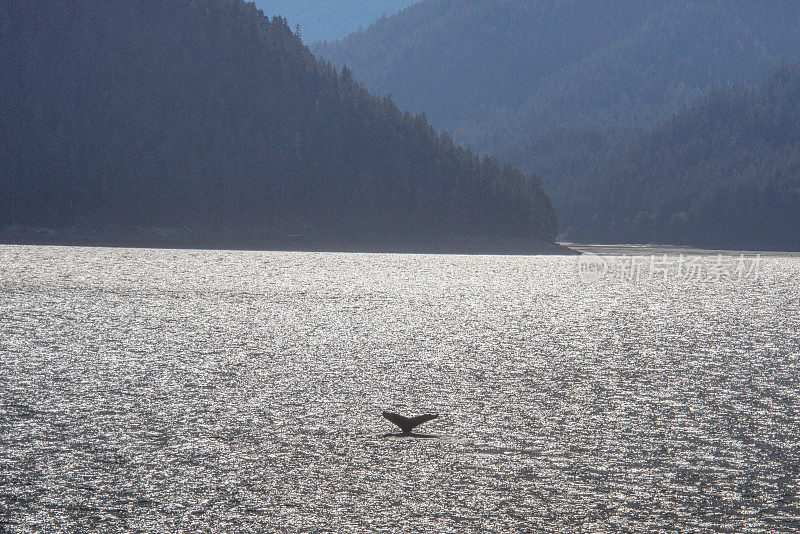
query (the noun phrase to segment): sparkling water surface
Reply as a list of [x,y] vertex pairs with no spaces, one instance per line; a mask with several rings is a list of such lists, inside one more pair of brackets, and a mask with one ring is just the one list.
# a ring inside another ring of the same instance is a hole
[[[1,246],[0,251],[0,521],[9,532],[289,532],[746,532],[799,532],[800,257],[764,257],[757,277],[741,280],[697,278],[581,279],[575,257],[456,256],[196,251]],[[396,430],[379,415],[384,408],[410,415],[436,411],[441,417],[419,428],[435,439],[386,437]]]

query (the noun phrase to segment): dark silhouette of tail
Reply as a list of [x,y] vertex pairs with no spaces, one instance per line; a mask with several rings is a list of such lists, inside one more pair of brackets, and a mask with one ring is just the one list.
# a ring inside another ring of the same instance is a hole
[[410,434],[414,428],[426,422],[438,417],[438,414],[426,414],[411,418],[385,411],[381,414],[385,418],[402,429],[403,434]]

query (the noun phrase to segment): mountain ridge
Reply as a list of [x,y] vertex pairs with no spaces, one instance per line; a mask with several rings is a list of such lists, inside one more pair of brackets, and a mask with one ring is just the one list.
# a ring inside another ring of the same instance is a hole
[[[617,0],[598,5],[572,0],[539,0],[522,4],[496,0],[425,0],[338,42],[311,46],[314,53],[338,66],[347,65],[372,92],[391,95],[401,105],[415,112],[424,111],[436,126],[452,132],[457,141],[470,143],[478,149],[501,153],[485,136],[503,137],[505,128],[516,133],[506,144],[513,144],[519,130],[529,134],[554,127],[620,124],[648,124],[668,118],[674,112],[715,87],[734,82],[755,83],[778,63],[800,57],[800,30],[791,22],[800,17],[800,5],[786,1],[755,2],[672,0],[666,2]],[[482,105],[492,108],[481,114]],[[619,116],[630,112],[632,119]]]
[[11,187],[0,188],[0,228],[6,228],[4,240],[46,239],[81,242],[199,244],[233,243],[283,247],[288,237],[291,246],[354,248],[447,248],[450,243],[475,243],[474,248],[514,248],[527,241],[529,250],[553,241],[558,223],[539,180],[454,145],[448,135],[439,135],[423,117],[400,111],[390,98],[374,98],[344,69],[340,72],[315,58],[282,17],[267,19],[254,5],[238,0],[162,0],[139,4],[77,0],[68,6],[54,0],[4,3],[4,45],[0,54],[0,93],[8,111],[0,119],[0,142],[4,147],[0,179]]
[[381,18],[396,13],[414,1],[410,0],[255,0],[255,4],[268,16],[281,16],[287,20],[290,27],[299,26],[301,35],[304,41],[310,43],[336,40],[344,37],[362,27],[368,26]]
[[[608,214],[575,209],[577,196],[597,193],[592,172],[604,160],[664,122],[718,88],[734,84],[757,84],[779,63],[796,61],[800,56],[800,4],[784,0],[762,2],[723,0],[612,1],[600,4],[568,0],[537,0],[520,4],[502,0],[425,0],[337,43],[313,46],[316,53],[336,65],[347,64],[371,91],[391,94],[399,104],[413,110],[424,110],[435,126],[451,132],[455,140],[540,176],[555,205],[565,230],[581,228],[581,240],[625,241],[629,234],[592,233],[591,228],[609,228],[591,221],[599,216],[614,219],[616,206],[607,204]],[[562,237],[570,240],[578,238],[568,233]]]
[[591,235],[605,242],[620,239],[635,243],[678,243],[705,247],[759,250],[800,250],[800,83],[800,62],[777,67],[758,85],[741,84],[718,88],[669,120],[645,131],[637,139],[609,150],[604,159],[584,168],[592,186],[589,190],[566,182],[558,197],[571,199],[572,205],[560,207],[567,212],[581,211],[591,215],[585,222],[566,229],[572,239],[582,240]]

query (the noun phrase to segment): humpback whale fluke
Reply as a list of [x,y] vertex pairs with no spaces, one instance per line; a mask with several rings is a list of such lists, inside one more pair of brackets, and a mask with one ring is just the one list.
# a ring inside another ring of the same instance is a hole
[[402,429],[403,434],[411,434],[411,431],[416,427],[426,422],[438,417],[438,414],[426,414],[410,418],[397,414],[385,411],[381,414],[385,418]]

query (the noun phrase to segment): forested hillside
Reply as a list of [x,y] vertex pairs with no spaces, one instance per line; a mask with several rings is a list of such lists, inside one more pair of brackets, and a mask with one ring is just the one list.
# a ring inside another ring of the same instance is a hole
[[315,47],[316,53],[338,65],[347,64],[372,92],[392,94],[399,105],[418,111],[424,110],[434,126],[450,131],[455,139],[542,177],[566,230],[573,229],[566,237],[618,241],[632,238],[619,227],[592,223],[592,217],[617,218],[615,203],[604,204],[607,214],[573,208],[593,189],[593,170],[607,160],[610,153],[620,154],[651,128],[692,105],[715,88],[735,83],[756,84],[776,65],[800,58],[800,2],[785,0],[611,0],[607,2],[586,2],[579,0],[533,0],[525,3],[500,0],[425,0],[342,41]]
[[309,43],[320,41],[341,39],[362,27],[367,27],[385,15],[389,16],[396,13],[414,1],[412,0],[255,0],[256,5],[268,16],[277,15],[285,17],[292,28],[299,24],[304,42]]
[[753,87],[739,85],[715,91],[693,106],[634,141],[608,150],[602,161],[581,170],[587,179],[559,184],[558,197],[564,199],[561,208],[574,223],[567,230],[570,238],[689,244],[729,248],[800,250],[800,63],[776,69],[761,85]]
[[451,131],[458,140],[472,143],[475,148],[503,152],[527,137],[566,127],[648,124],[668,116],[713,88],[729,82],[755,82],[779,62],[800,56],[800,3],[789,0],[611,0],[597,3],[578,0],[534,0],[514,3],[504,0],[425,0],[339,42],[314,47],[316,54],[338,65],[348,65],[373,93],[391,94],[401,106],[426,113],[435,126]]
[[539,181],[455,146],[448,136],[439,136],[424,118],[399,111],[390,98],[373,98],[345,69],[341,72],[315,59],[282,18],[267,19],[254,5],[238,0],[153,0],[133,3],[104,0],[13,0],[0,3],[0,147],[0,225],[7,238],[40,227],[68,236],[83,235],[124,242],[152,231],[215,246],[223,236],[240,243],[267,242],[284,236],[321,243],[433,243],[433,248],[457,239],[479,239],[488,246],[511,239],[552,241],[558,224]]

